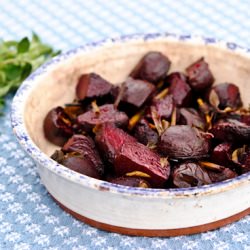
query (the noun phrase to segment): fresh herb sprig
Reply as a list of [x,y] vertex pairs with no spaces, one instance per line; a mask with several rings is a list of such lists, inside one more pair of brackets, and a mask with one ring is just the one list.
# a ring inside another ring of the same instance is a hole
[[51,58],[60,53],[60,51],[54,51],[53,48],[41,42],[40,38],[34,32],[31,39],[26,37],[18,41],[0,41],[0,111],[4,106],[4,97],[10,92],[15,91],[19,87],[23,80],[29,76],[31,72],[36,69],[46,61]]

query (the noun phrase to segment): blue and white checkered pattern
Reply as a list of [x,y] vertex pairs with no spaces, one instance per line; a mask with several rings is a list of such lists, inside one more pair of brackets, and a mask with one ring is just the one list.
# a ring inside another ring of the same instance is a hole
[[[194,0],[178,1],[140,0],[136,1],[122,0],[111,0],[107,1],[97,0],[88,1],[74,0],[45,0],[41,1],[23,0],[16,1],[0,0],[0,38],[6,39],[19,39],[24,36],[30,35],[34,30],[42,39],[56,48],[64,50],[78,46],[84,43],[122,34],[166,31],[179,34],[196,34],[235,42],[246,47],[250,47],[250,18],[249,14],[250,2],[233,0],[209,1],[198,1]],[[0,117],[1,130],[0,137],[0,249],[12,249],[17,250],[40,249],[56,250],[70,249],[74,250],[95,249],[178,249],[194,250],[199,249],[217,249],[222,250],[235,249],[250,250],[250,216],[246,217],[238,222],[214,231],[195,235],[167,238],[130,237],[101,231],[79,222],[63,211],[55,204],[41,183],[34,164],[30,158],[22,151],[12,134],[9,119],[9,113],[12,96],[8,96],[4,117]]]

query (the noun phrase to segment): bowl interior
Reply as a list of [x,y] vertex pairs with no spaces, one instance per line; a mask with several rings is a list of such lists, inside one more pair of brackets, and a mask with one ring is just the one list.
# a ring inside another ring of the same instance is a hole
[[215,45],[207,45],[199,43],[176,41],[161,38],[156,40],[146,41],[141,40],[113,43],[107,43],[103,46],[97,47],[88,51],[81,51],[49,67],[46,72],[35,78],[32,89],[29,94],[24,107],[24,113],[25,125],[30,136],[36,145],[47,155],[51,155],[57,147],[46,140],[43,131],[43,121],[46,115],[51,108],[70,102],[75,98],[75,89],[79,76],[84,73],[94,72],[99,74],[114,84],[119,84],[125,79],[141,57],[148,51],[159,51],[168,56],[172,63],[170,72],[181,71],[185,72],[185,69],[188,65],[201,57],[205,57],[216,79],[215,83],[229,82],[237,84],[239,86],[243,102],[246,107],[249,103],[250,95],[250,86],[248,82],[250,78],[250,57],[224,48],[223,46]]

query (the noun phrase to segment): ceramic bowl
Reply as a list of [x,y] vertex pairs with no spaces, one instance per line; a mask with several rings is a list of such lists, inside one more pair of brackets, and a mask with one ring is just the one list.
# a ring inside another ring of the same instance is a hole
[[93,226],[106,230],[125,234],[145,236],[169,236],[202,232],[219,227],[232,222],[250,213],[250,173],[242,175],[234,179],[215,184],[192,188],[166,190],[162,189],[147,189],[126,187],[91,178],[72,171],[50,159],[50,155],[57,147],[46,140],[43,133],[43,120],[49,110],[54,107],[64,104],[73,100],[77,81],[81,74],[89,72],[96,72],[113,83],[122,82],[141,57],[148,51],[159,51],[168,56],[172,62],[171,71],[183,71],[192,62],[204,56],[216,78],[216,82],[233,82],[239,86],[244,104],[248,105],[250,101],[250,51],[234,44],[204,38],[166,34],[148,34],[144,35],[130,35],[89,44],[62,54],[41,67],[28,78],[22,85],[15,96],[12,107],[12,124],[14,132],[21,145],[27,151],[37,164],[41,179],[48,191],[63,208],[79,219]]

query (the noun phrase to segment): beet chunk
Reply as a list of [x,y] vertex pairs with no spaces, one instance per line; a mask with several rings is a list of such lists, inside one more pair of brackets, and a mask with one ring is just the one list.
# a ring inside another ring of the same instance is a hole
[[170,172],[170,166],[167,160],[162,163],[160,156],[152,151],[147,147],[142,144],[135,142],[128,142],[123,144],[120,151],[116,157],[114,163],[114,167],[116,175],[121,176],[127,173],[135,171],[139,171],[147,174],[151,177],[147,180],[152,184],[153,187],[163,187],[167,180],[169,176]]
[[231,160],[232,162],[231,156],[233,152],[232,145],[232,143],[226,142],[225,142],[216,146],[213,150],[211,154],[211,158],[212,162],[216,163],[223,166],[227,166],[231,165]]
[[219,107],[220,109],[224,109],[227,107],[229,107],[235,109],[242,107],[242,102],[239,90],[239,88],[235,85],[231,83],[221,83],[223,84],[219,84],[213,87],[213,89],[216,93],[218,95],[219,101]]
[[207,88],[211,87],[214,81],[214,78],[210,70],[208,65],[205,61],[204,58],[202,58],[200,59],[189,66],[186,70],[188,77],[188,82],[192,88],[193,89],[196,91],[201,91]]
[[116,109],[115,108],[113,104],[107,104],[99,107],[99,112],[96,112],[92,110],[88,111],[83,114],[79,115],[77,118],[77,122],[81,128],[82,127],[85,131],[90,131],[97,125],[103,124],[106,123],[111,123],[118,127],[126,127],[128,123],[128,119],[127,115],[123,112],[121,112]]
[[166,81],[167,84],[169,84],[169,94],[172,94],[173,98],[174,101],[177,106],[190,106],[192,101],[192,92],[190,87],[186,82],[185,80],[186,78],[183,74],[176,72],[167,76]]
[[240,143],[241,142],[248,142],[250,139],[250,126],[236,120],[230,119],[226,119],[228,120],[220,120],[216,123],[212,127],[209,132],[213,134],[216,139],[223,141]]
[[95,167],[101,177],[104,173],[104,166],[99,155],[98,151],[96,150],[94,141],[89,137],[82,135],[73,135],[67,142],[63,147],[62,150],[65,153],[70,153],[72,152],[79,153],[83,158],[92,163],[93,166]]
[[127,186],[133,187],[148,188],[150,187],[150,184],[145,180],[141,178],[137,177],[119,177],[111,179],[110,178],[109,182],[116,184]]
[[158,141],[159,137],[157,132],[151,128],[150,128],[149,124],[147,120],[143,118],[137,123],[134,129],[134,135],[136,139],[140,142],[145,145],[149,144],[156,145]]
[[93,162],[92,162],[88,159],[80,155],[75,155],[67,154],[61,163],[61,164],[69,168],[70,169],[82,174],[98,179],[101,179],[102,177],[101,173],[100,173],[96,167]]
[[53,109],[49,112],[45,118],[43,125],[43,128],[45,136],[49,141],[59,146],[62,146],[73,133],[72,124],[69,117],[64,111],[62,107],[58,107]]
[[140,80],[136,80],[130,77],[128,77],[124,84],[124,91],[122,96],[121,101],[131,105],[134,107],[139,108],[151,97],[155,90],[155,86],[152,84],[146,81]]
[[153,100],[153,102],[151,106],[154,106],[157,113],[160,118],[163,119],[169,120],[171,117],[173,111],[175,107],[174,101],[173,99],[173,95],[169,94],[170,95],[166,95],[165,97],[161,99]]
[[115,158],[120,151],[120,150],[122,146],[125,142],[134,142],[137,140],[136,139],[125,132],[121,129],[117,128],[110,124],[103,124],[101,128],[97,133],[95,139],[97,145],[99,150],[102,154],[107,162],[113,164]]
[[224,168],[221,172],[209,171],[208,172],[209,176],[213,183],[218,182],[224,181],[225,180],[234,178],[238,176],[235,172],[228,168]]
[[205,130],[206,124],[204,119],[195,109],[191,108],[180,108],[179,111],[179,121],[178,123],[182,125],[189,125],[189,126],[198,128],[202,130]]
[[89,73],[91,74],[83,74],[80,78],[76,87],[76,95],[78,99],[82,100],[86,98],[93,99],[95,99],[99,97],[102,97],[110,92],[112,88],[112,84],[107,81],[101,77],[101,76],[94,73]]
[[172,176],[174,186],[180,188],[184,188],[200,186],[213,183],[206,169],[203,168],[199,166],[199,164],[192,162],[186,162],[177,166],[174,170]]
[[210,141],[211,135],[207,133],[200,132],[200,131],[187,125],[175,125],[177,126],[172,126],[165,130],[160,139],[158,146],[159,151],[163,154],[172,158],[177,159],[197,159],[208,156],[210,148]]
[[152,83],[156,83],[164,79],[169,69],[171,64],[169,60],[166,56],[159,52],[149,52],[142,58],[134,69],[130,74],[130,76],[136,79],[139,79],[148,81]]

